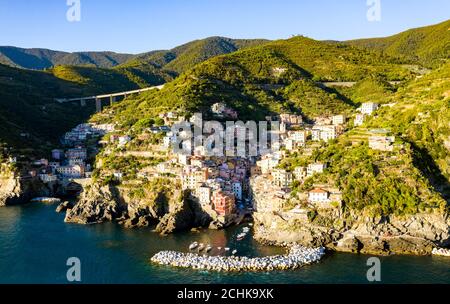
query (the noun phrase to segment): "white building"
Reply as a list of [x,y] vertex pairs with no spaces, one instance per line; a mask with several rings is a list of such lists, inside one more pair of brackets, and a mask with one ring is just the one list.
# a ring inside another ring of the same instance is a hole
[[316,163],[312,164],[309,164],[307,168],[307,176],[310,177],[317,173],[319,173],[317,174],[323,173],[324,169],[325,171],[326,165],[322,163]]
[[66,178],[83,178],[85,174],[85,171],[84,166],[76,165],[70,165],[68,166],[62,166],[56,169],[58,173],[62,176]]
[[329,202],[329,192],[325,190],[318,188],[315,189],[309,192],[308,201],[311,203],[325,203]]
[[315,141],[320,141],[321,139],[321,130],[317,129],[313,129],[311,132],[312,140]]
[[277,169],[272,171],[273,183],[277,186],[283,188],[288,188],[291,184],[293,181],[293,176],[292,172],[289,172],[283,169]]
[[334,117],[333,115],[332,122],[333,120],[333,125],[341,125],[345,124],[346,120],[346,117],[343,115],[335,115]]
[[336,139],[338,135],[335,125],[316,125],[312,131],[312,140],[315,141],[323,141],[328,142],[328,141]]
[[365,115],[363,114],[356,114],[354,121],[354,126],[359,126],[363,125],[365,119]]
[[296,167],[294,170],[294,175],[296,179],[301,181],[307,177],[307,169],[304,167]]
[[305,146],[305,144],[304,142],[296,141],[292,139],[288,139],[286,140],[285,141],[285,146],[288,151],[292,151],[296,150]]
[[263,174],[269,174],[271,170],[278,166],[278,165],[280,161],[278,158],[272,156],[272,157],[265,158],[257,162],[257,166],[260,167],[262,175]]
[[77,165],[83,165],[85,164],[83,159],[76,158],[72,158],[68,160],[68,164],[72,166]]
[[205,206],[211,204],[212,189],[210,187],[206,186],[201,186],[196,188],[196,195],[201,205]]
[[373,115],[371,114],[376,111],[379,107],[380,106],[376,103],[370,102],[366,103],[363,103],[361,107],[361,113],[369,115]]
[[124,146],[131,141],[131,140],[130,136],[125,135],[127,136],[122,136],[118,138],[119,146]]
[[300,142],[305,142],[306,140],[306,132],[304,131],[293,131],[288,134],[291,136],[289,136],[292,140]]

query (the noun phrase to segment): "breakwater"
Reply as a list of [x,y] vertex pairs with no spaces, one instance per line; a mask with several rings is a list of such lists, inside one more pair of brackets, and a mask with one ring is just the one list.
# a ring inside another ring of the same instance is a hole
[[207,270],[223,272],[261,271],[286,270],[291,270],[299,268],[305,265],[311,264],[319,261],[325,253],[325,248],[308,248],[298,245],[294,245],[289,248],[288,254],[275,256],[248,258],[250,257],[226,256],[215,256],[201,255],[193,253],[185,253],[173,251],[162,251],[158,253],[151,258],[151,262],[161,265],[202,270]]

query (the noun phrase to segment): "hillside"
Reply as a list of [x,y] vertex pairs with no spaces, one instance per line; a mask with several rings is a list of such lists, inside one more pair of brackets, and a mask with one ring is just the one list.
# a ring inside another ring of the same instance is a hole
[[176,76],[197,64],[219,55],[228,54],[244,48],[250,47],[266,43],[266,40],[257,40],[233,39],[221,37],[211,37],[205,39],[193,41],[177,47],[171,50],[154,51],[139,55],[120,66],[120,68],[133,68],[143,70],[149,67],[160,69],[164,71],[169,75]]
[[426,66],[431,67],[441,64],[445,60],[450,59],[450,19],[439,24],[420,28],[413,29],[388,37],[383,38],[363,39],[344,42],[350,45],[378,50],[392,56],[407,58],[409,60],[420,63]]
[[11,66],[21,68],[38,70],[42,70],[59,65],[89,65],[104,68],[110,68],[118,65],[128,60],[133,57],[133,55],[127,54],[120,54],[112,52],[77,52],[71,53],[38,48],[28,49],[6,46],[2,46],[0,49],[0,63]]
[[114,119],[124,123],[125,127],[130,127],[141,119],[151,119],[159,111],[171,109],[182,109],[187,115],[200,110],[206,113],[210,106],[219,101],[224,102],[239,112],[241,119],[263,120],[266,115],[284,112],[301,113],[310,118],[319,115],[347,112],[356,106],[354,102],[334,89],[324,87],[316,81],[359,81],[371,74],[385,80],[401,80],[413,77],[412,73],[390,57],[348,46],[325,43],[302,37],[297,37],[287,40],[282,40],[244,49],[227,55],[217,56],[197,65],[166,85],[163,90],[156,92],[149,92],[116,106]]
[[61,79],[81,85],[88,86],[85,94],[88,92],[104,93],[125,91],[134,89],[163,84],[168,80],[165,75],[161,74],[158,70],[150,71],[143,71],[129,68],[113,69],[106,69],[93,67],[79,66],[58,66],[47,70],[47,72],[52,74],[56,77]]
[[[392,214],[401,215],[427,211],[441,211],[448,210],[450,199],[450,124],[450,65],[447,64],[440,69],[412,82],[397,92],[392,92],[390,98],[394,103],[379,110],[376,115],[360,127],[355,128],[335,142],[318,150],[311,156],[296,155],[285,160],[283,164],[284,168],[292,169],[299,164],[310,161],[317,161],[327,163],[328,167],[325,173],[311,178],[302,185],[296,185],[297,190],[308,190],[315,184],[329,183],[342,189],[344,202],[347,207],[358,210],[369,210],[376,215],[387,215]],[[372,130],[386,130],[396,138],[395,145],[399,148],[391,153],[380,152],[369,149],[367,142]]]
[[101,83],[94,84],[71,81],[62,79],[49,72],[23,70],[6,66],[0,64],[0,142],[6,143],[9,147],[32,150],[37,153],[54,145],[62,134],[77,124],[87,119],[95,110],[93,103],[83,107],[76,103],[59,104],[54,99],[60,97],[72,97],[90,95],[111,90],[111,86],[102,87]]

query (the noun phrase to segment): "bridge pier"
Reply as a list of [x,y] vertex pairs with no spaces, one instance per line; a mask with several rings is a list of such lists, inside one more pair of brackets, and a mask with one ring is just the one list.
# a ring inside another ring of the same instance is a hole
[[116,97],[114,96],[110,96],[110,105],[112,106],[116,101]]
[[81,99],[80,102],[81,107],[85,107],[86,105],[86,100],[85,99]]
[[96,98],[95,100],[96,106],[96,112],[100,112],[102,111],[102,107],[101,100],[100,98]]

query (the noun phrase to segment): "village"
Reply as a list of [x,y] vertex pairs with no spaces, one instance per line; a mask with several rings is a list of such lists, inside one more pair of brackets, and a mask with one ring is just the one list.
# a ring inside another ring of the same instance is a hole
[[[192,199],[198,202],[204,211],[215,215],[222,223],[228,223],[238,216],[254,212],[280,212],[286,209],[287,203],[292,201],[292,186],[294,182],[302,184],[309,178],[317,174],[322,174],[327,168],[327,163],[313,162],[290,171],[280,168],[280,164],[290,153],[298,152],[309,155],[322,144],[335,140],[345,133],[350,123],[356,127],[361,126],[366,118],[374,113],[380,106],[374,103],[364,103],[353,117],[353,122],[344,114],[327,117],[316,117],[313,123],[306,123],[301,115],[289,114],[281,114],[275,117],[266,117],[267,121],[278,121],[280,125],[279,132],[280,148],[266,154],[246,157],[208,156],[203,147],[192,149],[193,154],[174,153],[171,149],[177,138],[170,127],[186,118],[174,112],[162,113],[159,118],[165,122],[163,126],[147,128],[149,133],[163,135],[158,148],[167,152],[168,160],[157,164],[153,170],[138,173],[137,177],[147,180],[157,176],[170,175],[180,180],[183,190],[188,190]],[[82,184],[91,180],[94,167],[92,163],[100,146],[111,143],[120,148],[124,148],[133,140],[132,136],[118,131],[113,124],[91,124],[78,125],[62,137],[61,142],[63,149],[52,149],[51,158],[34,160],[28,173],[29,177],[39,178],[43,183],[51,185],[57,183],[65,185],[71,182]],[[307,205],[313,208],[334,208],[341,205],[342,193],[334,185],[322,184],[316,185],[305,193],[297,193],[295,200],[298,204],[290,211],[301,217],[306,217],[306,210],[299,205]],[[374,150],[393,151],[394,137],[374,132],[369,138],[369,147]],[[215,103],[210,110],[215,117],[237,120],[237,112],[222,103]],[[111,173],[119,181],[123,178],[124,172],[117,170]],[[107,133],[109,140],[104,140]],[[148,152],[153,155],[154,151]]]
[[[245,211],[255,212],[278,212],[283,210],[291,197],[291,184],[296,181],[302,183],[313,175],[323,173],[327,167],[326,163],[311,163],[304,167],[298,167],[291,171],[279,168],[280,163],[291,152],[300,151],[305,154],[310,153],[322,143],[326,143],[343,135],[351,120],[344,115],[336,115],[329,117],[319,117],[315,119],[313,124],[307,124],[301,115],[283,114],[276,117],[266,117],[268,121],[277,120],[280,124],[279,137],[281,142],[280,149],[271,153],[262,155],[245,157],[213,157],[205,155],[204,149],[193,149],[193,155],[178,154],[175,159],[181,167],[180,173],[183,189],[190,190],[192,198],[198,201],[201,206],[209,212],[213,211],[225,220]],[[297,194],[301,201],[315,208],[334,208],[341,206],[342,196],[340,190],[331,185],[316,185],[306,193]],[[395,137],[385,135],[374,130],[368,138],[370,148],[379,151],[393,151],[393,145]],[[373,115],[380,105],[373,103],[365,103],[354,116],[353,126],[358,127],[362,125],[367,117]],[[236,112],[220,102],[211,106],[211,112],[219,117],[236,119]],[[176,141],[176,135],[170,132],[165,135],[163,146],[167,148]],[[179,119],[177,114],[171,112],[161,116],[168,125]],[[300,207],[295,207],[292,212],[299,213]]]

